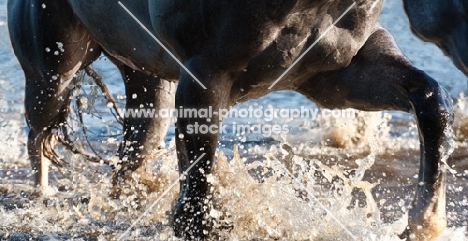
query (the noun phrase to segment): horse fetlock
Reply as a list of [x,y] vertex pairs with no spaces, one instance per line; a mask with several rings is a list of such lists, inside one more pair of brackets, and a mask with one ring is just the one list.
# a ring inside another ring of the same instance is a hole
[[416,241],[428,241],[435,240],[439,236],[440,236],[445,229],[447,225],[447,221],[445,215],[445,214],[434,213],[430,212],[425,212],[422,218],[418,220],[410,219],[409,231],[408,230],[407,240]]
[[208,214],[210,200],[208,198],[198,197],[188,194],[185,189],[181,194],[176,204],[174,209],[173,226],[176,236],[179,237],[190,240],[195,240],[204,239],[210,233],[211,221]]
[[149,174],[143,169],[144,165],[140,165],[140,162],[128,162],[122,161],[114,167],[113,184],[111,192],[109,196],[115,199],[119,199],[122,194],[129,195],[135,192],[141,192],[150,193],[156,191],[158,191],[162,188],[158,188],[162,185],[156,178]]
[[439,184],[434,195],[430,200],[431,201],[425,203],[419,190],[417,191],[418,195],[413,204],[413,208],[409,211],[409,221],[407,239],[410,240],[435,240],[445,229],[447,225],[446,208],[445,210],[446,202],[444,183],[440,185]]

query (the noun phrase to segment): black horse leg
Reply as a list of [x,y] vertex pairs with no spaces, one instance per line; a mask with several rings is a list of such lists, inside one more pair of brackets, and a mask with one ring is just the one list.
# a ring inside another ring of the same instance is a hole
[[[209,196],[207,197],[209,190],[206,175],[210,174],[212,166],[218,138],[218,134],[220,123],[220,119],[217,115],[208,118],[198,116],[179,116],[176,125],[176,141],[179,166],[179,171],[181,175],[180,190],[180,196],[175,207],[174,220],[174,228],[176,235],[185,239],[198,239],[203,238],[208,231],[209,223],[205,216],[209,207]],[[230,85],[228,81],[224,81],[223,75],[210,70],[212,66],[207,66],[204,62],[198,59],[193,59],[187,63],[188,68],[203,82],[207,89],[204,89],[185,72],[182,73],[176,93],[176,106],[181,107],[185,110],[206,110],[210,107],[214,110],[228,106],[229,101]]]
[[118,189],[118,185],[122,180],[127,172],[135,171],[142,163],[146,159],[151,158],[155,151],[159,149],[166,135],[170,123],[170,119],[167,115],[161,116],[158,114],[161,109],[174,109],[175,87],[175,83],[147,75],[123,65],[118,68],[120,68],[124,79],[127,98],[126,107],[126,115],[124,119],[124,128],[123,139],[119,149],[119,154],[120,162],[118,166],[113,180],[115,189]]
[[25,95],[25,113],[27,122],[30,129],[28,137],[28,152],[32,167],[35,184],[45,187],[48,185],[47,166],[43,161],[43,155],[56,164],[61,164],[53,149],[53,134],[52,130],[65,121],[67,113],[67,106],[76,71],[90,63],[100,55],[100,47],[91,39],[86,31],[73,15],[72,10],[65,1],[56,1],[48,3],[47,8],[43,8],[37,0],[26,0],[22,1],[8,1],[8,22],[11,41],[16,55],[24,71],[26,80]]
[[452,114],[451,100],[444,89],[434,80],[421,71],[414,68],[402,55],[394,45],[392,37],[384,30],[378,30],[372,35],[354,58],[349,66],[343,70],[322,75],[303,84],[298,91],[304,94],[317,103],[328,108],[353,108],[370,111],[377,110],[399,110],[409,112],[415,115],[419,129],[421,154],[419,176],[415,199],[409,213],[409,233],[414,235],[407,236],[418,240],[431,240],[438,236],[446,226],[445,203],[445,169],[443,161],[447,154],[447,147],[451,137],[445,132],[451,128]]
[[[41,159],[43,158],[42,153],[43,133],[34,130],[38,128],[30,128],[28,136],[28,140],[27,144],[28,154],[31,166],[31,172],[33,176],[34,185],[37,187],[38,186],[45,188],[48,187],[48,170],[49,164],[45,161]],[[26,111],[27,114],[31,111]]]

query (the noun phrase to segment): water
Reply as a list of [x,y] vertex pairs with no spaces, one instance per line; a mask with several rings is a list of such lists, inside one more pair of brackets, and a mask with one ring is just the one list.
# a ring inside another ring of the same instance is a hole
[[[214,186],[215,198],[211,215],[215,220],[214,233],[222,239],[239,240],[353,240],[399,240],[395,234],[401,232],[407,219],[405,215],[412,199],[417,177],[419,154],[417,129],[412,116],[398,112],[360,113],[356,119],[316,118],[276,119],[270,122],[260,119],[230,118],[225,123],[272,123],[289,124],[292,128],[289,134],[271,136],[226,134],[221,136],[218,148],[216,170],[209,180]],[[90,164],[64,150],[59,152],[70,162],[70,166],[60,171],[52,167],[51,178],[52,195],[47,197],[31,198],[32,184],[29,180],[29,166],[25,146],[27,129],[22,116],[23,91],[24,87],[22,71],[13,55],[7,38],[5,0],[0,0],[0,175],[0,237],[21,238],[32,237],[53,240],[117,240],[152,203],[156,205],[124,236],[129,240],[173,240],[172,231],[168,225],[171,209],[178,193],[177,186],[163,196],[163,192],[178,178],[172,127],[166,138],[166,149],[132,175],[139,183],[128,187],[120,200],[113,200],[108,197],[110,189],[110,170],[106,165]],[[382,24],[393,34],[398,45],[413,63],[441,82],[455,99],[467,88],[466,79],[435,46],[421,42],[410,33],[400,1],[388,0],[380,19]],[[467,143],[463,141],[468,131],[465,117],[468,112],[465,99],[460,98],[457,103],[454,153],[447,163],[457,172],[447,176],[447,214],[449,227],[439,240],[467,240],[468,194],[466,184],[468,176]],[[90,128],[90,144],[101,154],[113,160],[121,129],[105,107],[105,100],[88,95],[96,101],[95,107],[103,113],[98,116],[86,116],[85,121]],[[300,106],[312,109],[317,107],[298,93],[282,91],[254,100],[238,104],[237,108],[252,106],[272,106],[276,108],[293,108]],[[95,65],[122,107],[125,101],[120,75],[107,59],[103,58]],[[89,94],[95,86],[85,85],[83,89]]]

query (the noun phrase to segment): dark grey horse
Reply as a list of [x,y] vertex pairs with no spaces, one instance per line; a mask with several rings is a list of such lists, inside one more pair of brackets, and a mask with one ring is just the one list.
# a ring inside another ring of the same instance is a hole
[[[41,171],[42,156],[47,155],[54,159],[50,153],[53,147],[48,143],[53,129],[62,122],[76,71],[85,68],[104,52],[121,70],[128,98],[126,108],[167,108],[173,106],[174,94],[176,107],[225,109],[237,102],[258,97],[277,90],[295,90],[325,108],[354,108],[367,111],[398,110],[413,113],[418,123],[421,147],[421,163],[419,173],[419,183],[409,219],[409,231],[415,239],[428,240],[438,236],[446,227],[445,204],[445,170],[443,160],[447,141],[445,131],[450,128],[452,113],[451,100],[437,82],[423,72],[413,67],[395,45],[391,36],[377,22],[384,0],[355,0],[355,7],[352,0],[206,0],[182,1],[176,0],[122,1],[131,13],[183,63],[185,70],[114,0],[10,0],[8,4],[9,28],[14,50],[24,70],[26,78],[26,117],[29,125],[28,150],[37,184],[45,185],[47,174]],[[175,208],[174,227],[176,234],[186,239],[203,238],[210,225],[206,218],[209,187],[206,178],[212,169],[218,137],[216,133],[190,134],[187,130],[189,125],[220,125],[219,118],[197,118],[180,117],[177,122],[176,141],[180,172],[188,175],[180,182],[180,196]],[[116,167],[114,182],[117,185],[126,172],[136,169],[166,133],[167,120],[127,118],[124,124],[124,139],[119,150],[121,161]],[[272,83],[290,67],[290,71],[272,87]],[[299,58],[313,43],[314,47],[303,58]],[[174,91],[174,81],[180,82]]]
[[419,0],[409,0],[404,2],[404,7],[410,21],[412,30],[417,36],[426,41],[434,43],[447,55],[452,59],[454,63],[464,74],[468,76],[468,1],[460,0],[435,0],[431,1]]

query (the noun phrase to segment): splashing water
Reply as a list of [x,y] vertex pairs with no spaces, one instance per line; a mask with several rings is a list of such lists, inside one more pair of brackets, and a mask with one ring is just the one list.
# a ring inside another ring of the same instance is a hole
[[[270,150],[265,161],[257,161],[247,164],[242,160],[235,149],[233,158],[230,163],[222,154],[218,155],[217,171],[210,180],[215,190],[215,207],[220,206],[213,211],[211,216],[216,218],[219,235],[241,240],[260,239],[284,239],[302,240],[313,239],[326,240],[351,239],[345,232],[349,231],[352,235],[359,234],[359,241],[361,232],[373,233],[370,228],[379,226],[378,233],[370,236],[376,237],[390,234],[390,230],[382,231],[378,215],[373,215],[378,210],[371,195],[366,196],[367,207],[350,207],[351,193],[354,188],[360,188],[369,194],[374,185],[363,181],[357,175],[350,179],[344,175],[340,167],[327,167],[319,161],[294,152],[288,152],[286,167],[276,158],[278,151],[285,152],[292,149],[288,144],[283,144],[279,151],[274,146]],[[302,152],[307,147],[303,146],[297,149],[298,153]],[[317,175],[323,176],[323,180],[316,182]],[[319,202],[329,210],[324,210]],[[342,224],[346,230],[340,228]],[[288,173],[294,173],[293,177]]]
[[[309,147],[303,146],[292,152],[288,152],[287,170],[293,172],[295,176],[290,176],[281,163],[277,161],[278,152],[287,152],[292,147],[284,143],[279,150],[274,146],[268,151],[266,160],[245,164],[235,148],[233,159],[229,162],[222,153],[218,153],[218,160],[215,173],[208,178],[214,189],[214,207],[209,215],[215,220],[214,231],[219,237],[244,240],[249,239],[272,239],[283,238],[299,240],[318,238],[325,240],[349,239],[338,225],[315,201],[320,201],[350,232],[359,237],[365,232],[370,237],[391,235],[394,231],[383,227],[379,219],[378,209],[369,191],[376,185],[362,180],[363,174],[373,161],[373,157],[369,156],[359,162],[363,163],[353,177],[346,177],[340,167],[323,165],[319,160],[309,158],[300,153]],[[149,164],[133,175],[139,182],[124,189],[124,196],[119,200],[113,200],[108,197],[110,190],[109,175],[103,173],[90,176],[83,172],[73,174],[73,192],[60,193],[56,196],[38,198],[23,204],[28,207],[0,211],[3,217],[0,226],[6,228],[8,232],[21,232],[44,236],[44,230],[50,233],[68,235],[95,235],[102,238],[116,238],[151,204],[178,175],[175,169],[176,159],[173,152]],[[154,235],[168,238],[172,237],[172,232],[168,226],[168,215],[179,191],[175,188],[155,206],[148,216],[144,217],[127,238],[130,239]],[[351,193],[354,188],[361,188],[366,194],[366,207],[350,207]],[[311,194],[317,196],[316,200],[310,199]],[[25,195],[13,191],[12,195]],[[322,176],[323,180],[317,180],[317,175]],[[146,172],[152,168],[158,172]],[[298,185],[293,179],[297,180],[303,185]],[[59,183],[65,183],[62,178]]]
[[[403,166],[393,169],[385,162],[400,162],[409,156],[417,163],[418,153],[417,128],[410,122],[401,131],[401,119],[393,120],[390,114],[358,112],[358,117],[350,120],[330,119],[319,119],[320,127],[316,131],[322,134],[320,141],[295,143],[284,141],[277,145],[252,146],[235,145],[231,156],[224,155],[222,151],[218,151],[214,172],[208,177],[213,193],[212,208],[209,214],[214,223],[213,236],[220,239],[237,240],[281,240],[399,240],[398,235],[406,227],[408,206],[412,199],[413,186],[417,179],[417,164],[403,161]],[[71,162],[67,170],[60,172],[52,166],[51,185],[56,189],[53,196],[46,197],[32,197],[32,184],[21,180],[28,179],[29,163],[13,159],[10,165],[3,159],[1,171],[7,178],[0,185],[1,204],[0,237],[37,237],[48,236],[58,239],[77,238],[93,238],[100,240],[174,240],[170,223],[172,208],[178,195],[178,185],[166,192],[178,177],[176,153],[173,140],[167,149],[160,151],[154,159],[146,163],[134,173],[123,188],[123,194],[119,200],[114,200],[109,197],[111,190],[111,170],[107,165],[88,163],[79,156],[63,153]],[[446,230],[441,240],[465,240],[464,213],[454,214],[468,204],[465,198],[457,203],[462,208],[450,211],[450,201],[448,215],[449,221],[458,225]],[[452,188],[452,196],[463,193],[463,188],[458,188],[455,181],[449,184],[448,191]],[[354,140],[340,143],[345,149],[334,147],[331,137],[337,140]],[[346,126],[341,132],[331,126]],[[5,132],[11,136],[18,136],[14,132]],[[141,216],[153,204],[147,215]],[[400,129],[395,131],[394,125],[400,125]],[[403,152],[410,152],[405,156],[398,156]],[[132,223],[141,217],[133,228]],[[16,146],[24,152],[24,146]],[[7,125],[15,125],[13,120]],[[398,132],[397,136],[391,132]]]

